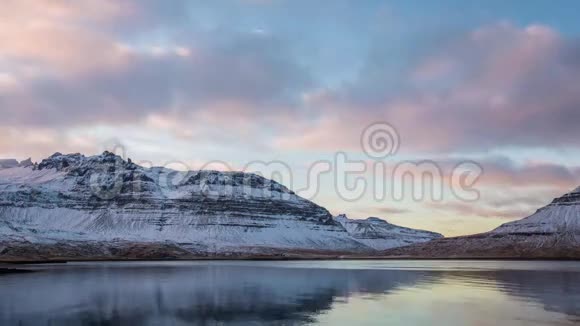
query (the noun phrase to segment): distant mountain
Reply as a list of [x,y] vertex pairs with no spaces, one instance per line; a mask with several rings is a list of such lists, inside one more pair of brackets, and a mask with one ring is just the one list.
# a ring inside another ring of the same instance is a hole
[[0,169],[5,168],[9,168],[16,167],[20,164],[19,163],[17,160],[13,159],[0,159]]
[[522,258],[573,258],[580,259],[580,187],[573,191],[553,200],[550,204],[538,210],[535,214],[520,220],[506,223],[489,232],[475,235],[440,239],[430,242],[386,251],[385,255],[397,255],[445,258],[446,257],[499,257]]
[[3,169],[17,167],[28,167],[33,165],[33,164],[30,158],[29,159],[19,162],[15,159],[0,159],[0,169]]
[[[191,171],[181,172],[159,167],[145,168],[106,151],[101,155],[86,157],[80,154],[55,154],[35,165],[29,160],[0,169],[0,260],[21,258],[38,259],[61,257],[66,258],[122,257],[139,258],[176,258],[218,255],[309,253],[368,253],[384,247],[348,231],[351,224],[336,221],[327,210],[299,196],[281,184],[251,173],[206,171]],[[389,246],[413,243],[412,230],[393,227]],[[388,228],[378,228],[382,241],[389,239]],[[417,237],[416,241],[424,241],[424,237]]]
[[376,217],[370,217],[364,220],[349,219],[344,215],[338,215],[335,219],[342,224],[350,235],[358,241],[376,250],[384,250],[398,247],[407,246],[412,244],[425,242],[444,237],[440,234],[432,232],[402,227],[391,224],[384,220]]

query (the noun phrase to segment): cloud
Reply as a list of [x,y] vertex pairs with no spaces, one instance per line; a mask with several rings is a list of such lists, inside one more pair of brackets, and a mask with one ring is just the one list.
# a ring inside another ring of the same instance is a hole
[[385,168],[384,175],[391,176],[401,173],[407,172],[418,178],[428,174],[436,180],[442,180],[446,186],[451,186],[454,173],[470,172],[474,176],[479,175],[474,185],[480,188],[504,188],[508,187],[512,189],[529,188],[542,188],[555,189],[561,192],[567,191],[580,185],[580,166],[540,162],[519,162],[505,156],[488,156],[478,159],[463,157],[447,158],[441,157],[433,159],[398,160],[391,160],[383,162],[367,161],[366,171],[373,174],[376,168]]
[[[77,2],[37,1],[9,1],[0,17],[0,64],[0,128],[22,127],[27,130],[68,129],[80,126],[136,126],[169,132],[177,139],[209,139],[231,143],[237,141],[268,143],[271,149],[326,150],[360,150],[360,134],[365,127],[376,121],[389,121],[400,133],[402,151],[417,153],[482,152],[504,146],[535,147],[575,147],[579,145],[580,131],[576,125],[580,118],[576,105],[580,100],[580,51],[577,42],[564,38],[548,26],[534,25],[521,28],[505,23],[485,26],[425,51],[422,56],[417,55],[410,66],[391,75],[394,63],[379,50],[371,54],[355,79],[334,85],[323,85],[313,70],[293,54],[293,43],[274,32],[264,35],[216,26],[200,30],[194,21],[190,33],[175,33],[187,20],[184,1],[166,10],[156,2],[81,1]],[[574,168],[538,163],[527,163],[523,166],[508,162],[486,160],[483,164],[486,172],[480,182],[491,185],[556,185],[561,188],[579,180]],[[158,23],[167,24],[161,32]],[[119,25],[122,32],[113,31]],[[136,25],[144,29],[135,32]]]
[[542,194],[538,196],[531,196],[533,195],[525,196],[517,196],[517,195],[510,197],[500,197],[493,199],[488,199],[488,203],[491,207],[500,208],[516,204],[523,205],[530,207],[536,207],[538,208],[546,205],[550,200],[550,198],[555,198],[561,195],[561,192],[556,194]]
[[432,213],[441,212],[462,219],[470,217],[476,217],[490,219],[501,219],[516,220],[524,218],[533,214],[536,210],[549,204],[553,199],[561,196],[572,189],[569,187],[562,189],[548,186],[530,186],[521,188],[515,187],[495,185],[488,185],[484,188],[478,187],[481,192],[481,198],[476,202],[465,202],[458,200],[449,200],[442,202],[431,202],[423,203],[423,207]]
[[[580,130],[576,127],[580,118],[580,112],[577,108],[580,98],[580,43],[564,38],[547,26],[531,25],[521,29],[505,22],[480,28],[432,50],[401,76],[396,84],[392,82],[392,71],[383,68],[382,59],[370,61],[364,71],[374,71],[361,77],[355,82],[338,88],[312,92],[310,105],[319,109],[319,124],[306,126],[298,136],[282,136],[278,141],[279,145],[289,148],[333,148],[340,147],[359,150],[359,135],[366,126],[378,121],[387,121],[398,129],[402,142],[402,150],[411,152],[426,151],[451,152],[456,151],[482,151],[509,146],[576,148],[580,146]],[[321,129],[337,131],[331,135],[322,133]]]
[[[187,14],[192,8],[190,1],[176,1],[169,7],[157,1],[96,1],[25,0],[5,2],[0,13],[0,144],[0,153],[5,156],[42,158],[55,151],[95,153],[101,150],[103,142],[117,134],[133,139],[131,148],[146,148],[164,156],[169,151],[197,148],[211,148],[214,153],[231,149],[260,147],[279,130],[292,128],[292,121],[302,121],[300,96],[313,82],[311,75],[292,54],[292,45],[273,34],[257,34],[250,31],[204,26],[203,19],[196,10],[195,21]],[[137,143],[143,133],[155,134],[158,139],[147,138],[148,145]],[[82,129],[90,131],[90,135],[83,134]],[[167,147],[167,143],[180,145]],[[205,157],[216,155],[204,153]]]
[[[475,202],[464,202],[458,199],[451,198],[443,202],[426,202],[422,204],[428,209],[460,215],[459,217],[467,217],[471,216],[489,218],[519,219],[531,215],[538,209],[550,203],[552,199],[559,197],[577,187],[580,183],[580,166],[569,166],[554,164],[531,162],[518,164],[505,157],[488,158],[479,162],[483,170],[483,174],[472,187],[480,192],[480,198]],[[450,161],[439,162],[447,179],[451,167],[462,160]]]
[[85,135],[71,135],[67,132],[63,130],[57,130],[50,128],[34,128],[12,127],[0,127],[0,158],[13,158],[21,160],[31,157],[35,160],[41,160],[51,155],[57,151],[68,153],[80,152],[90,154],[96,153],[103,149],[99,146],[101,143],[96,138]]
[[410,211],[409,209],[405,209],[390,207],[377,207],[371,210],[373,211],[373,212],[382,214],[391,215],[397,215],[409,213]]
[[[476,162],[472,160],[464,160],[460,158],[442,159],[435,161],[407,161],[399,162],[393,161],[385,164],[385,172],[378,175],[374,173],[375,162],[368,162],[366,180],[372,182],[379,176],[385,176],[387,196],[393,202],[395,190],[399,187],[404,191],[404,200],[407,205],[412,205],[415,215],[417,209],[431,214],[432,210],[445,211],[453,215],[472,216],[488,218],[504,218],[509,219],[522,218],[531,214],[537,209],[546,205],[554,198],[559,197],[580,185],[580,166],[570,166],[537,162],[516,162],[506,157],[487,157]],[[454,174],[454,168],[460,164],[470,162],[457,172],[473,171],[471,173],[483,173],[466,189],[457,180],[458,174]],[[386,206],[384,210],[371,204],[369,209],[358,208],[357,211],[379,214],[383,213],[395,215],[408,211],[400,211]],[[469,189],[470,193],[475,190],[479,194],[476,200],[464,200],[458,195]],[[441,199],[437,199],[434,189],[441,189],[442,193]],[[415,200],[412,196],[412,192],[422,194],[422,198]],[[413,180],[403,179],[402,172]],[[473,162],[482,168],[475,168]],[[365,198],[371,198],[370,191]]]
[[282,106],[291,107],[297,93],[307,86],[310,80],[306,73],[285,54],[283,47],[274,40],[247,36],[225,45],[203,44],[182,45],[171,52],[161,53],[132,53],[130,62],[115,69],[97,71],[80,76],[51,78],[47,77],[29,81],[23,86],[11,92],[5,92],[0,100],[0,114],[6,117],[1,123],[10,124],[53,126],[100,122],[106,121],[112,123],[145,119],[150,113],[182,113],[186,118],[189,113],[206,110],[210,107],[235,108],[232,112],[213,112],[226,121],[242,110],[269,113],[268,109]]
[[[520,188],[526,188],[541,187],[555,189],[563,192],[571,189],[580,184],[580,166],[531,161],[517,162],[508,157],[502,156],[488,156],[475,160],[467,157],[463,158],[443,159],[427,161],[436,164],[446,181],[450,179],[455,167],[464,163],[473,163],[478,165],[482,172],[481,176],[477,181],[478,187],[487,187],[491,188],[508,187],[515,189]],[[417,171],[421,171],[422,165],[417,165]],[[394,165],[388,165],[391,170]]]
[[435,210],[453,213],[459,215],[460,218],[471,217],[496,218],[511,219],[509,220],[525,218],[534,212],[534,209],[510,208],[491,208],[481,204],[475,205],[468,203],[452,202],[454,203],[444,203],[446,204],[432,203],[428,204],[429,207]]
[[299,107],[299,96],[312,82],[308,73],[292,56],[288,45],[273,36],[256,35],[252,33],[216,30],[201,30],[192,22],[191,32],[186,35],[172,32],[187,22],[187,1],[177,1],[171,6],[160,5],[158,1],[111,1],[11,0],[4,3],[0,18],[0,104],[1,126],[16,126],[46,128],[69,128],[82,125],[138,123],[154,116],[176,119],[183,123],[190,122],[202,113],[205,117],[212,115],[223,124],[232,124],[233,117],[286,116]]
[[96,22],[102,22],[125,17],[136,10],[134,2],[130,1],[121,2],[113,0],[85,0],[77,1],[55,0],[5,0],[3,3],[3,10],[1,14],[4,22],[10,19],[32,22],[43,20],[87,21]]
[[117,43],[109,36],[95,27],[132,14],[132,10],[128,2],[124,4],[120,2],[110,0],[98,1],[66,1],[58,0],[54,1],[46,0],[35,1],[27,0],[20,1],[12,0],[3,2],[0,14],[0,62],[6,61],[11,69],[19,68],[27,70],[35,74],[44,74],[48,72],[56,72],[60,74],[84,72],[88,70],[107,67],[111,65],[115,66],[123,63],[125,58]]
[[541,186],[559,188],[563,190],[569,189],[580,184],[580,167],[576,166],[570,167],[562,165],[546,163],[533,163],[515,164],[511,161],[505,158],[500,160],[489,160],[483,163],[484,171],[481,182],[489,185],[500,186],[522,187]]

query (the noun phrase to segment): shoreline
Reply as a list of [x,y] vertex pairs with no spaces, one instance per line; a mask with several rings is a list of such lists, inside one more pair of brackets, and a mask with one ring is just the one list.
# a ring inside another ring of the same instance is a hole
[[[0,265],[0,275],[17,274],[25,273],[29,273],[36,272],[33,270],[26,269],[8,268],[5,266]],[[12,267],[9,265],[8,265],[8,266]]]
[[125,259],[105,258],[67,259],[25,260],[0,260],[0,272],[6,266],[53,264],[62,264],[82,262],[181,262],[212,261],[414,261],[424,261],[428,260],[435,261],[528,261],[580,261],[580,258],[560,257],[432,257],[386,256],[378,257],[366,256],[362,257],[340,256],[335,256],[331,257],[238,257],[234,258],[230,257],[205,257],[176,259],[154,258],[129,258]]

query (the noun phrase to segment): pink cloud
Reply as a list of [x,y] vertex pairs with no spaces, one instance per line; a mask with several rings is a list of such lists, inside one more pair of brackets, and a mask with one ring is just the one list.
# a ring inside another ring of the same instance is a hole
[[452,202],[454,203],[431,203],[428,205],[431,209],[448,212],[458,215],[458,218],[472,217],[495,218],[501,218],[513,220],[514,219],[520,219],[530,215],[536,210],[532,208],[523,209],[521,208],[493,208],[487,207],[481,204],[475,205],[468,203]]
[[115,39],[95,28],[92,24],[104,24],[132,13],[130,2],[124,3],[110,0],[98,1],[94,0],[84,1],[43,0],[39,1],[23,0],[24,1],[10,0],[2,4],[2,10],[0,14],[0,58],[12,62],[12,66],[22,66],[37,70],[40,73],[50,71],[62,74],[73,72],[83,72],[93,69],[104,69],[110,66],[117,66],[127,61],[126,54]]
[[51,128],[24,128],[0,127],[0,148],[1,158],[14,158],[20,160],[30,157],[34,160],[40,160],[49,156],[58,151],[66,153],[81,152],[91,154],[100,151],[100,143],[96,139],[81,135],[68,135],[66,131],[62,130],[55,130]]
[[513,187],[542,186],[546,186],[558,188],[565,190],[580,184],[580,167],[569,167],[553,164],[527,164],[518,167],[487,164],[481,182],[491,185],[498,186],[504,186],[508,185]]
[[[547,26],[534,25],[522,28],[504,23],[481,28],[433,52],[400,84],[408,86],[394,95],[385,88],[385,97],[379,100],[368,101],[352,95],[353,89],[382,87],[373,79],[366,80],[363,76],[352,89],[345,87],[323,92],[311,98],[311,105],[319,110],[320,124],[306,125],[298,137],[288,135],[279,141],[280,146],[292,148],[334,148],[337,144],[355,150],[359,149],[359,135],[366,126],[377,121],[387,121],[399,130],[402,141],[402,150],[411,152],[430,151],[478,151],[507,146],[541,147],[545,146],[580,147],[580,132],[576,122],[580,120],[580,111],[576,108],[580,100],[580,54],[575,50],[574,43],[563,38]],[[333,130],[332,137],[320,130]]]

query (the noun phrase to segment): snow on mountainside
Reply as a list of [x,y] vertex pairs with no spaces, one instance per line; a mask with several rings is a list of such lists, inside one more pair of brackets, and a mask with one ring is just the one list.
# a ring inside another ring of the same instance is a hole
[[489,232],[476,235],[442,239],[424,244],[419,244],[404,248],[398,248],[385,252],[389,255],[404,255],[434,257],[515,257],[538,258],[580,258],[580,187],[573,191],[553,200],[550,204],[538,210],[532,215],[523,219],[507,223]]
[[[243,252],[268,252],[272,250],[301,250],[347,252],[369,252],[375,247],[372,242],[350,235],[342,224],[334,220],[327,210],[298,196],[283,185],[254,174],[237,172],[199,171],[181,172],[159,167],[144,168],[106,151],[101,155],[86,157],[80,154],[65,155],[57,153],[37,164],[27,161],[10,168],[0,169],[0,257],[29,255],[42,256],[114,256],[120,251],[134,251],[136,247],[154,243],[176,255],[187,253],[200,254],[215,254]],[[392,244],[408,244],[412,239],[402,234],[404,239],[397,241],[400,230],[393,227]],[[148,248],[154,252],[161,250]]]
[[335,219],[343,225],[349,234],[358,241],[376,250],[384,250],[397,247],[407,246],[416,243],[420,243],[444,237],[440,234],[428,231],[419,230],[397,226],[389,223],[382,219],[374,217],[370,217],[364,220],[349,219],[346,215],[338,215]]
[[497,234],[541,234],[576,235],[580,236],[580,187],[563,196],[553,200],[549,205],[540,209],[534,214],[524,219],[504,224],[491,232]]

